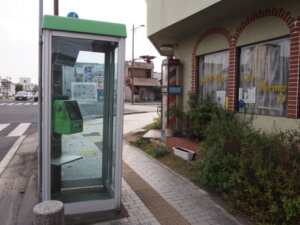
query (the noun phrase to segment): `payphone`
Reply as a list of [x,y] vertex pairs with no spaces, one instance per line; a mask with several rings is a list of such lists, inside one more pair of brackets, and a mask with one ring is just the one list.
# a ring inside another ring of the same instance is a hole
[[83,122],[82,117],[77,101],[67,100],[54,100],[53,103],[53,132],[57,134],[70,134],[79,133],[83,131]]
[[42,143],[40,147],[41,159],[41,187],[43,200],[61,200],[65,205],[65,214],[86,213],[96,211],[116,210],[120,208],[121,188],[122,125],[123,121],[123,103],[124,67],[126,28],[124,24],[119,24],[55,16],[45,16],[43,22],[43,51],[42,80],[40,84],[42,88],[42,126],[41,130]]

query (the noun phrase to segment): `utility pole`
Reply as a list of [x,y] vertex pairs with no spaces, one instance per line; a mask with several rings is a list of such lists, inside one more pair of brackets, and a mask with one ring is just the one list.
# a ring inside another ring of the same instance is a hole
[[137,27],[136,26],[135,28],[133,23],[132,30],[132,54],[131,71],[131,80],[132,78],[131,87],[131,103],[134,104],[134,73],[133,75],[134,71],[134,42],[135,30],[141,27],[144,27],[144,25],[141,25]]
[[54,0],[54,15],[57,16],[59,15],[59,0]]
[[132,55],[131,70],[131,78],[132,82],[131,83],[131,103],[134,104],[134,74],[133,76],[134,70],[134,34],[135,30],[134,25],[133,23],[132,30]]

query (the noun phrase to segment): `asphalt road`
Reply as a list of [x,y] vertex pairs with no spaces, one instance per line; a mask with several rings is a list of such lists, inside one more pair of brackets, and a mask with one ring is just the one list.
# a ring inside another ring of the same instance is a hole
[[[38,131],[38,103],[32,100],[24,101],[15,101],[12,97],[11,99],[1,100],[0,98],[0,161],[4,158],[7,153],[12,147],[17,140],[22,136],[27,136],[32,134]],[[84,119],[90,119],[92,118],[103,117],[103,102],[98,102],[94,103],[79,103],[80,110]],[[156,112],[157,107],[158,103],[152,104],[135,104],[133,105],[126,103],[124,105],[124,112],[127,113],[150,112]]]
[[22,136],[27,136],[34,133],[38,131],[38,104],[32,100],[24,101],[16,101],[13,99],[8,99],[4,100],[0,100],[0,160],[2,160],[17,140]]

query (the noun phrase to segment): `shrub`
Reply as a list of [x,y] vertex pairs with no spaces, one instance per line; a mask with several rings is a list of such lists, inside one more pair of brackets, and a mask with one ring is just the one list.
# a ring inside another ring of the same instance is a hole
[[161,117],[156,117],[155,119],[154,117],[154,122],[150,124],[143,128],[146,130],[147,131],[148,131],[152,129],[161,129],[161,125],[162,125],[161,121]]
[[155,158],[160,158],[164,156],[169,152],[167,148],[166,147],[158,146],[158,147],[151,149],[152,150],[148,153],[151,155]]
[[141,135],[139,137],[138,135],[134,143],[137,147],[144,147],[146,145],[146,141],[143,139]]
[[224,193],[228,192],[232,188],[231,179],[232,174],[239,168],[239,156],[242,138],[242,134],[246,132],[246,130],[251,130],[251,120],[239,121],[237,120],[232,113],[220,110],[218,114],[213,114],[211,122],[207,126],[204,132],[204,139],[201,145],[201,149],[205,154],[205,160],[197,164],[201,172],[200,175],[203,182],[211,186],[219,192]]
[[300,153],[298,148],[293,142],[286,139],[286,133],[270,135],[255,133],[250,136],[244,138],[243,144],[241,150],[239,169],[232,174],[231,181],[234,187],[226,196],[235,208],[239,208],[251,215],[255,215],[256,219],[261,223],[266,224],[300,224]]
[[200,140],[204,138],[204,133],[203,133],[207,125],[211,120],[212,116],[217,113],[217,114],[222,110],[220,106],[210,100],[199,102],[196,101],[196,97],[194,95],[190,95],[190,99],[188,104],[189,106],[189,110],[185,113],[184,118],[186,124],[185,128],[186,127],[185,131],[188,136],[195,139],[199,139]]
[[220,111],[213,115],[211,120],[204,132],[205,139],[202,144],[203,150],[206,155],[205,159],[197,164],[200,171],[199,175],[203,182],[208,184],[221,193],[229,202],[232,208],[241,210],[252,216],[260,224],[287,224],[300,225],[300,167],[299,134],[296,130],[283,133],[268,135],[253,129],[251,120],[237,120],[232,113]]

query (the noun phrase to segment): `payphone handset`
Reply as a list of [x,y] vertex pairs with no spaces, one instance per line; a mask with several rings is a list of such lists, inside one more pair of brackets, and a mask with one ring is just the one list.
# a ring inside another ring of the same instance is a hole
[[77,101],[71,100],[54,100],[53,103],[53,132],[57,134],[72,134],[79,133],[83,131],[83,121],[82,117]]

